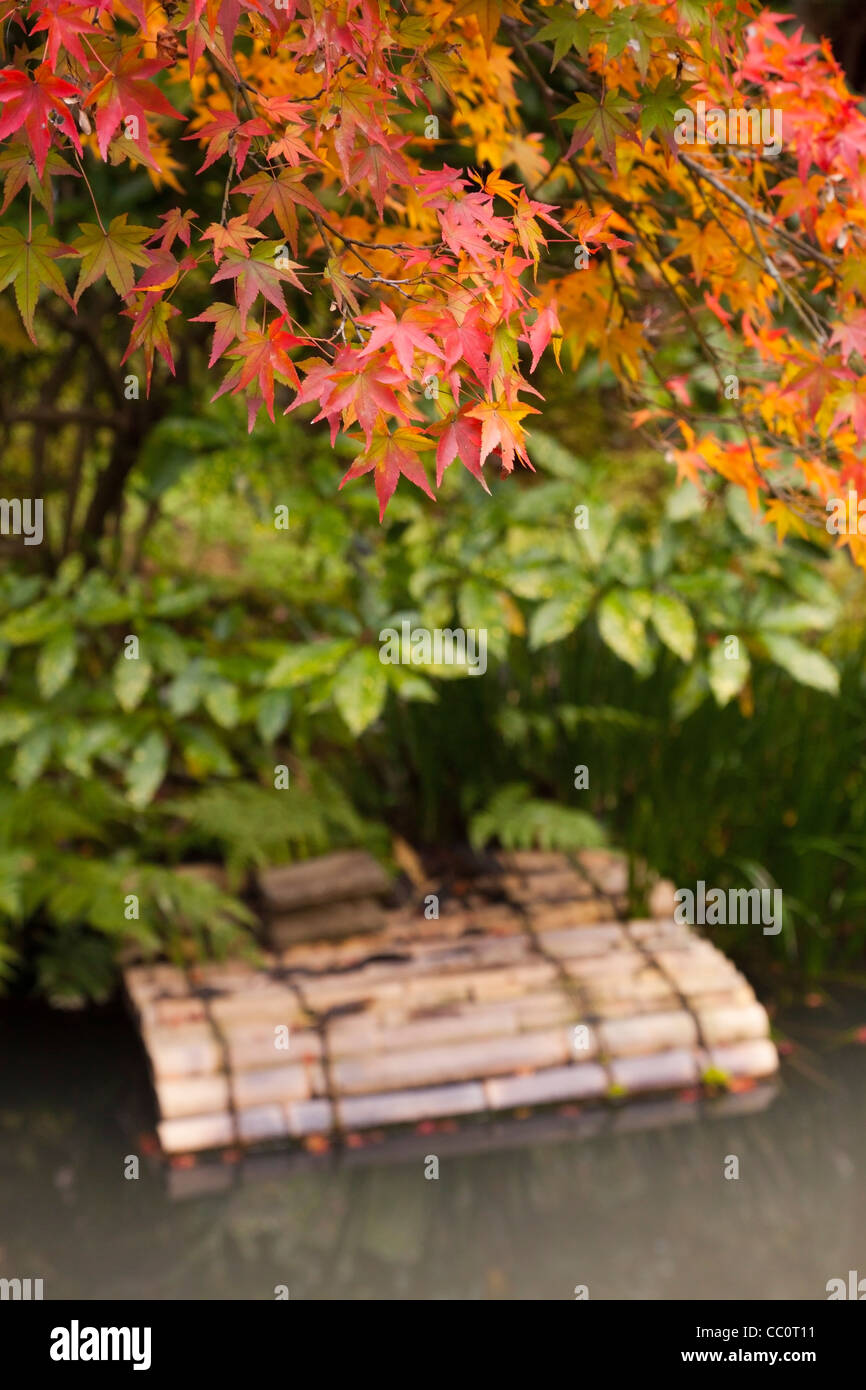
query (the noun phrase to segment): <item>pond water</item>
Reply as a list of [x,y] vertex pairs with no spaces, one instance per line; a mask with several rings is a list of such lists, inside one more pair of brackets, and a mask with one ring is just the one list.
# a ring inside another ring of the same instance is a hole
[[[400,1162],[371,1162],[371,1154],[303,1156],[293,1169],[282,1160],[210,1167],[203,1176],[224,1189],[205,1195],[172,1195],[162,1170],[143,1155],[139,1180],[124,1179],[124,1157],[144,1153],[141,1136],[154,1128],[154,1117],[143,1056],[131,1025],[119,1007],[68,1015],[16,1003],[4,1005],[0,1019],[0,1277],[43,1278],[45,1298],[272,1299],[277,1285],[287,1286],[290,1298],[572,1299],[581,1284],[593,1299],[826,1299],[826,1281],[866,1269],[866,1050],[841,1038],[846,1029],[866,1024],[866,995],[837,996],[827,1007],[784,1014],[778,1025],[795,1042],[776,1095],[752,1114],[735,1115],[687,1104],[636,1116],[657,1126],[579,1137],[583,1119],[513,1120],[484,1152],[451,1153],[460,1135],[429,1134]],[[175,1189],[200,1182],[201,1171],[174,1170]],[[439,1155],[439,1180],[425,1179],[426,1156]],[[739,1161],[739,1179],[724,1177],[732,1156]]]

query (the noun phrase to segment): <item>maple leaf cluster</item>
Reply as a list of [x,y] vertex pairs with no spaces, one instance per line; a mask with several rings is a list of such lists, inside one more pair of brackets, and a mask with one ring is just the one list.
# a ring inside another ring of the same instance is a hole
[[[213,328],[209,367],[227,369],[215,393],[243,397],[251,430],[260,410],[305,408],[358,446],[344,481],[371,474],[382,514],[402,477],[432,496],[456,459],[485,487],[484,464],[529,465],[525,423],[540,392],[529,380],[549,350],[577,367],[588,354],[622,383],[634,422],[693,481],[713,472],[742,487],[782,534],[845,485],[865,482],[866,392],[861,374],[866,348],[866,121],[830,51],[746,0],[592,0],[588,7],[513,0],[420,0],[400,5],[362,0],[170,0],[146,8],[141,0],[0,0],[8,47],[0,76],[0,170],[4,178],[0,289],[11,285],[26,329],[35,343],[39,293],[59,296],[73,311],[92,286],[107,284],[131,324],[125,360],[142,353],[148,390],[158,356],[173,373],[179,336],[189,322]],[[780,110],[785,134],[779,159],[760,145],[679,145],[677,112],[699,100],[713,106]],[[155,226],[102,215],[87,172],[96,165],[146,170],[166,204]],[[690,372],[671,367],[686,342],[718,378],[718,419],[702,428]],[[66,242],[52,236],[56,188],[73,180],[86,191],[94,212]],[[210,180],[217,185],[216,214],[200,218],[192,204],[213,203]],[[866,564],[858,537],[839,537]]]
[[[635,404],[631,419],[698,488],[715,473],[741,489],[780,536],[824,526],[831,499],[863,487],[866,432],[864,235],[866,231],[866,120],[826,42],[809,42],[787,15],[754,11],[748,4],[600,5],[578,17],[560,8],[539,36],[550,44],[551,69],[566,70],[586,88],[558,115],[571,135],[552,174],[572,180],[581,197],[566,220],[590,257],[605,238],[610,255],[596,260],[591,274],[559,276],[545,290],[556,297],[567,352],[575,366],[590,352],[609,365]],[[782,132],[781,152],[759,141],[678,141],[677,117],[699,105],[716,111],[761,114]],[[692,343],[697,371],[671,370],[673,339]],[[718,404],[710,427],[699,406],[709,372]],[[866,566],[866,542],[857,534],[841,534],[837,541]],[[604,179],[584,158],[589,150],[608,166]]]

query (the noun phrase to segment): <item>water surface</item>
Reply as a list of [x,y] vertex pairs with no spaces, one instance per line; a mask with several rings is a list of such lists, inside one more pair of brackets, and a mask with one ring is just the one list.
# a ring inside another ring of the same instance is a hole
[[[591,1299],[825,1299],[827,1280],[866,1268],[866,1049],[839,1041],[844,1030],[866,1023],[866,995],[783,1016],[779,1025],[799,1044],[773,1101],[755,1114],[735,1116],[712,1110],[694,1120],[695,1106],[682,1103],[657,1111],[658,1127],[613,1132],[599,1120],[595,1137],[578,1137],[587,1120],[513,1121],[487,1151],[452,1153],[459,1136],[431,1134],[415,1141],[412,1156],[382,1163],[383,1152],[302,1157],[293,1169],[278,1159],[245,1168],[221,1164],[204,1174],[220,1190],[204,1196],[173,1196],[163,1171],[144,1151],[155,1121],[144,1059],[132,1025],[119,1007],[71,1015],[22,1004],[3,1005],[0,1095],[0,1276],[43,1278],[46,1298],[273,1298],[276,1285],[287,1285],[291,1298],[574,1299],[575,1285],[587,1285]],[[139,1181],[124,1179],[124,1159],[132,1153],[142,1157]],[[198,1173],[175,1170],[174,1190],[199,1183]],[[439,1181],[424,1179],[425,1156],[440,1159]],[[739,1180],[724,1178],[731,1155],[739,1159]]]

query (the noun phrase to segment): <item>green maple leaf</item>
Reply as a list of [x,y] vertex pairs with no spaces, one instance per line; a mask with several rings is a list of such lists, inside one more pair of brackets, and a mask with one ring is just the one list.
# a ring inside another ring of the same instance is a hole
[[714,0],[680,0],[678,9],[679,17],[692,28],[699,29],[711,23],[713,16],[713,10]]
[[0,209],[0,214],[6,211],[11,201],[26,183],[33,194],[48,213],[49,220],[53,220],[53,194],[52,175],[68,175],[80,177],[77,171],[55,150],[49,150],[42,178],[37,173],[33,156],[28,146],[21,144],[13,144],[0,151],[0,170],[5,174],[3,203]]
[[638,38],[638,30],[635,25],[635,20],[639,7],[634,5],[624,9],[615,11],[606,22],[603,31],[599,36],[605,39],[607,47],[607,58],[611,59],[620,55],[630,40]]
[[437,46],[423,53],[422,58],[432,80],[442,89],[453,97],[457,97],[457,90],[455,84],[461,76],[461,68],[451,55],[449,49],[444,46]]
[[408,48],[417,49],[421,47],[432,39],[432,31],[430,21],[424,18],[409,15],[402,19],[396,28],[401,40]]
[[572,48],[576,50],[581,58],[586,58],[591,43],[604,25],[589,11],[579,16],[567,11],[558,11],[555,17],[538,32],[536,39],[541,42],[554,41],[553,69]]
[[54,262],[58,258],[73,255],[70,248],[49,235],[45,224],[34,226],[29,238],[17,229],[0,227],[0,291],[14,282],[15,296],[25,328],[32,342],[37,344],[33,326],[33,319],[40,288],[45,285],[72,307],[72,302],[62,274]]
[[152,229],[141,226],[127,226],[127,214],[123,213],[112,219],[107,232],[100,226],[93,224],[79,224],[82,234],[73,244],[73,248],[82,258],[74,299],[77,305],[83,290],[104,274],[121,299],[128,295],[134,284],[135,276],[133,266],[147,267],[151,260],[141,249],[141,243],[152,235]]
[[559,119],[574,120],[575,127],[568,153],[569,157],[575,150],[582,148],[590,138],[594,139],[602,155],[608,162],[613,172],[617,173],[616,156],[616,145],[618,137],[637,141],[631,117],[635,109],[635,100],[624,94],[607,92],[600,102],[590,94],[584,93],[579,94],[576,102],[560,115]]
[[676,28],[662,20],[645,6],[641,5],[636,8],[629,37],[638,44],[636,62],[642,77],[646,77],[651,53],[651,38],[663,38],[668,40],[668,45],[673,47],[678,37]]
[[678,84],[667,74],[654,89],[642,89],[639,96],[641,133],[644,140],[648,139],[657,129],[663,139],[672,139],[675,128],[675,115],[677,111],[684,108],[686,95],[694,87],[692,83]]

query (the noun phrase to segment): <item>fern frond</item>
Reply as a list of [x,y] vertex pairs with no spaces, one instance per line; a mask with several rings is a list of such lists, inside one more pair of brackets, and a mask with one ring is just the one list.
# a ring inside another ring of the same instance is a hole
[[506,849],[530,849],[535,848],[568,852],[602,846],[606,841],[604,831],[595,819],[585,812],[548,801],[532,798],[529,784],[510,784],[497,792],[484,809],[472,818],[469,829],[470,840],[474,848],[481,850],[495,838]]

